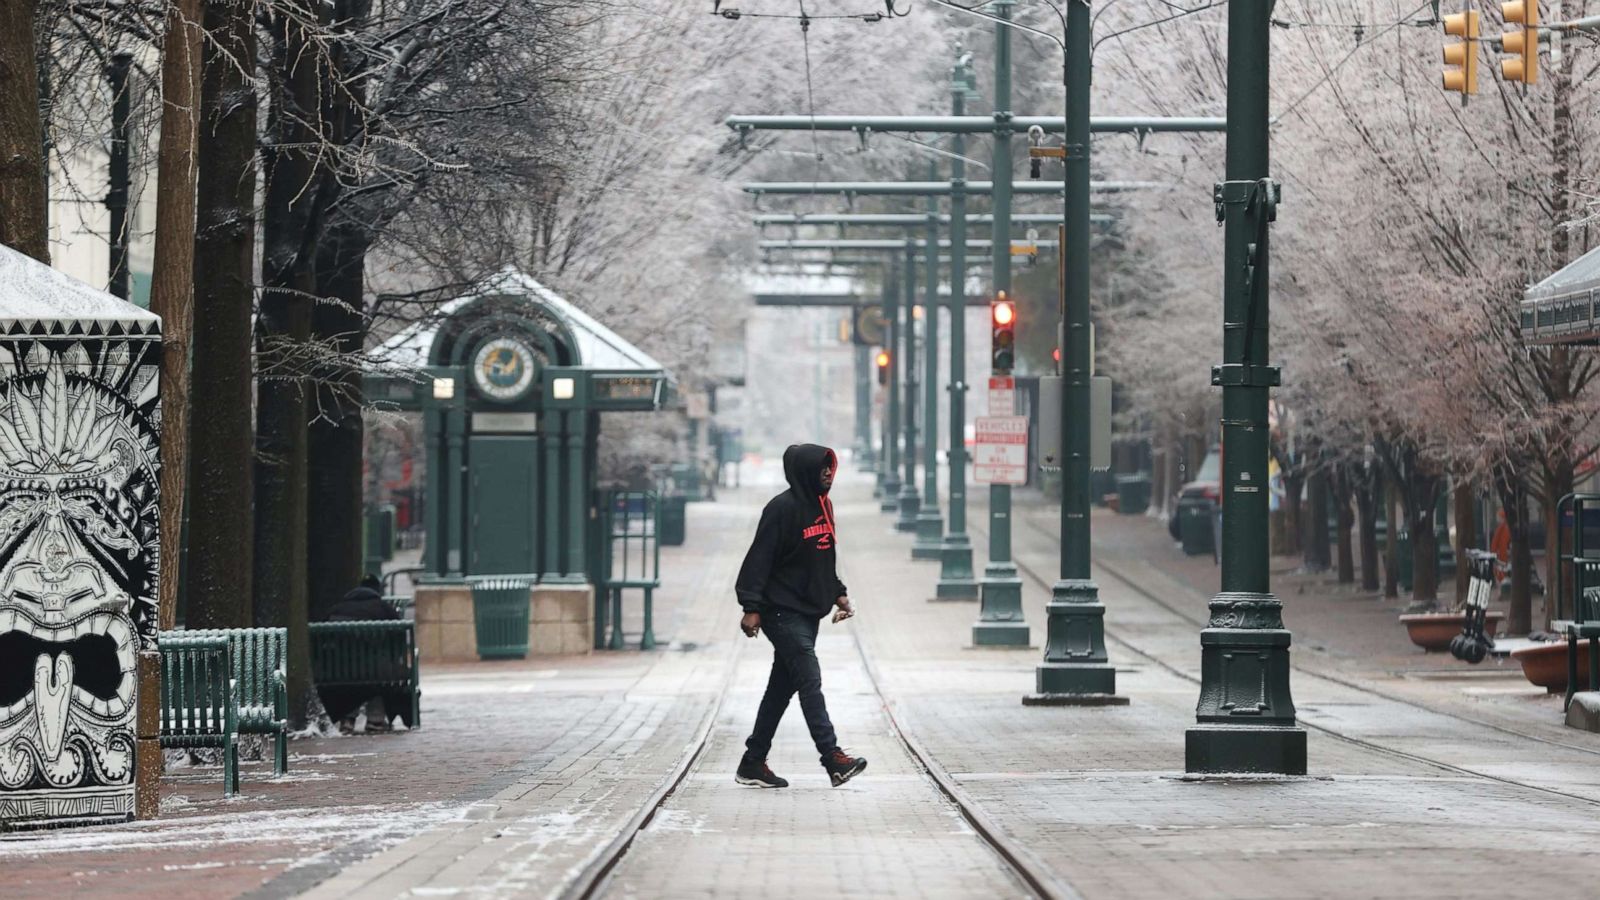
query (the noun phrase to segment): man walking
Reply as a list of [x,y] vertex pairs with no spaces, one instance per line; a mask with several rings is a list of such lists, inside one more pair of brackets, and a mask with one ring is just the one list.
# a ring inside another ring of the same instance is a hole
[[815,645],[821,620],[833,608],[835,623],[854,615],[847,593],[836,572],[836,537],[832,505],[828,497],[838,463],[833,450],[814,444],[791,445],[782,457],[789,489],[773,498],[764,508],[754,539],[735,582],[738,600],[745,613],[740,625],[745,636],[754,638],[763,628],[774,649],[774,661],[754,725],[736,774],[737,783],[767,788],[785,788],[789,783],[772,772],[765,761],[777,728],[792,696],[798,693],[810,734],[833,785],[840,786],[867,768],[865,758],[851,757],[840,749],[826,709]]

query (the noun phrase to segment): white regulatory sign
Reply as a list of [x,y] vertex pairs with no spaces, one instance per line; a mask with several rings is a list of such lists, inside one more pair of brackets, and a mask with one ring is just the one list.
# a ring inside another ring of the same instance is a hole
[[1015,385],[1014,378],[1007,376],[991,376],[988,381],[988,414],[992,417],[1003,417],[1012,416],[1015,412]]
[[975,419],[974,478],[977,483],[1023,485],[1027,480],[1027,459],[1028,419],[1024,416],[989,416]]

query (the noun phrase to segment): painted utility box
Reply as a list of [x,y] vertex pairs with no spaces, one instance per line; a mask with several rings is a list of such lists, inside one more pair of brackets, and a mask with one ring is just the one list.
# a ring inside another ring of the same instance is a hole
[[141,665],[156,649],[157,622],[159,423],[158,377],[159,317],[72,279],[7,247],[0,246],[0,829],[96,823],[129,819],[134,814],[136,772],[159,767],[158,735],[137,724]]
[[[471,656],[464,579],[470,576],[537,575],[533,594],[534,627],[529,652],[572,652],[590,646],[594,620],[601,616],[593,588],[601,574],[597,472],[600,417],[607,412],[656,411],[668,400],[669,377],[659,363],[585,312],[525,274],[509,268],[478,286],[471,294],[442,305],[438,317],[393,336],[380,351],[391,362],[413,370],[418,376],[369,379],[366,390],[371,401],[422,412],[427,454],[425,576],[415,603],[420,649],[434,658]],[[539,610],[564,609],[540,634]]]

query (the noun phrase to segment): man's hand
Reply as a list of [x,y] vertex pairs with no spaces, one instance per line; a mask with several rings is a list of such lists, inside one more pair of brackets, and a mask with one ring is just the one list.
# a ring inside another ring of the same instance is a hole
[[847,595],[842,595],[834,601],[837,609],[832,618],[832,622],[836,623],[844,620],[853,617],[854,611],[849,598]]
[[745,636],[752,638],[756,637],[760,629],[761,621],[759,613],[753,612],[746,612],[741,620],[740,627]]

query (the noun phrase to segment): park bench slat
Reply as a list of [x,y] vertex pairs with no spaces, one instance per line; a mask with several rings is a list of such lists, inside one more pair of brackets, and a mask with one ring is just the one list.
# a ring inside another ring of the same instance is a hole
[[232,674],[232,655],[229,641],[221,637],[205,637],[168,633],[160,638],[162,677],[159,744],[164,748],[220,748],[223,755],[225,796],[238,791],[237,722],[237,683]]

